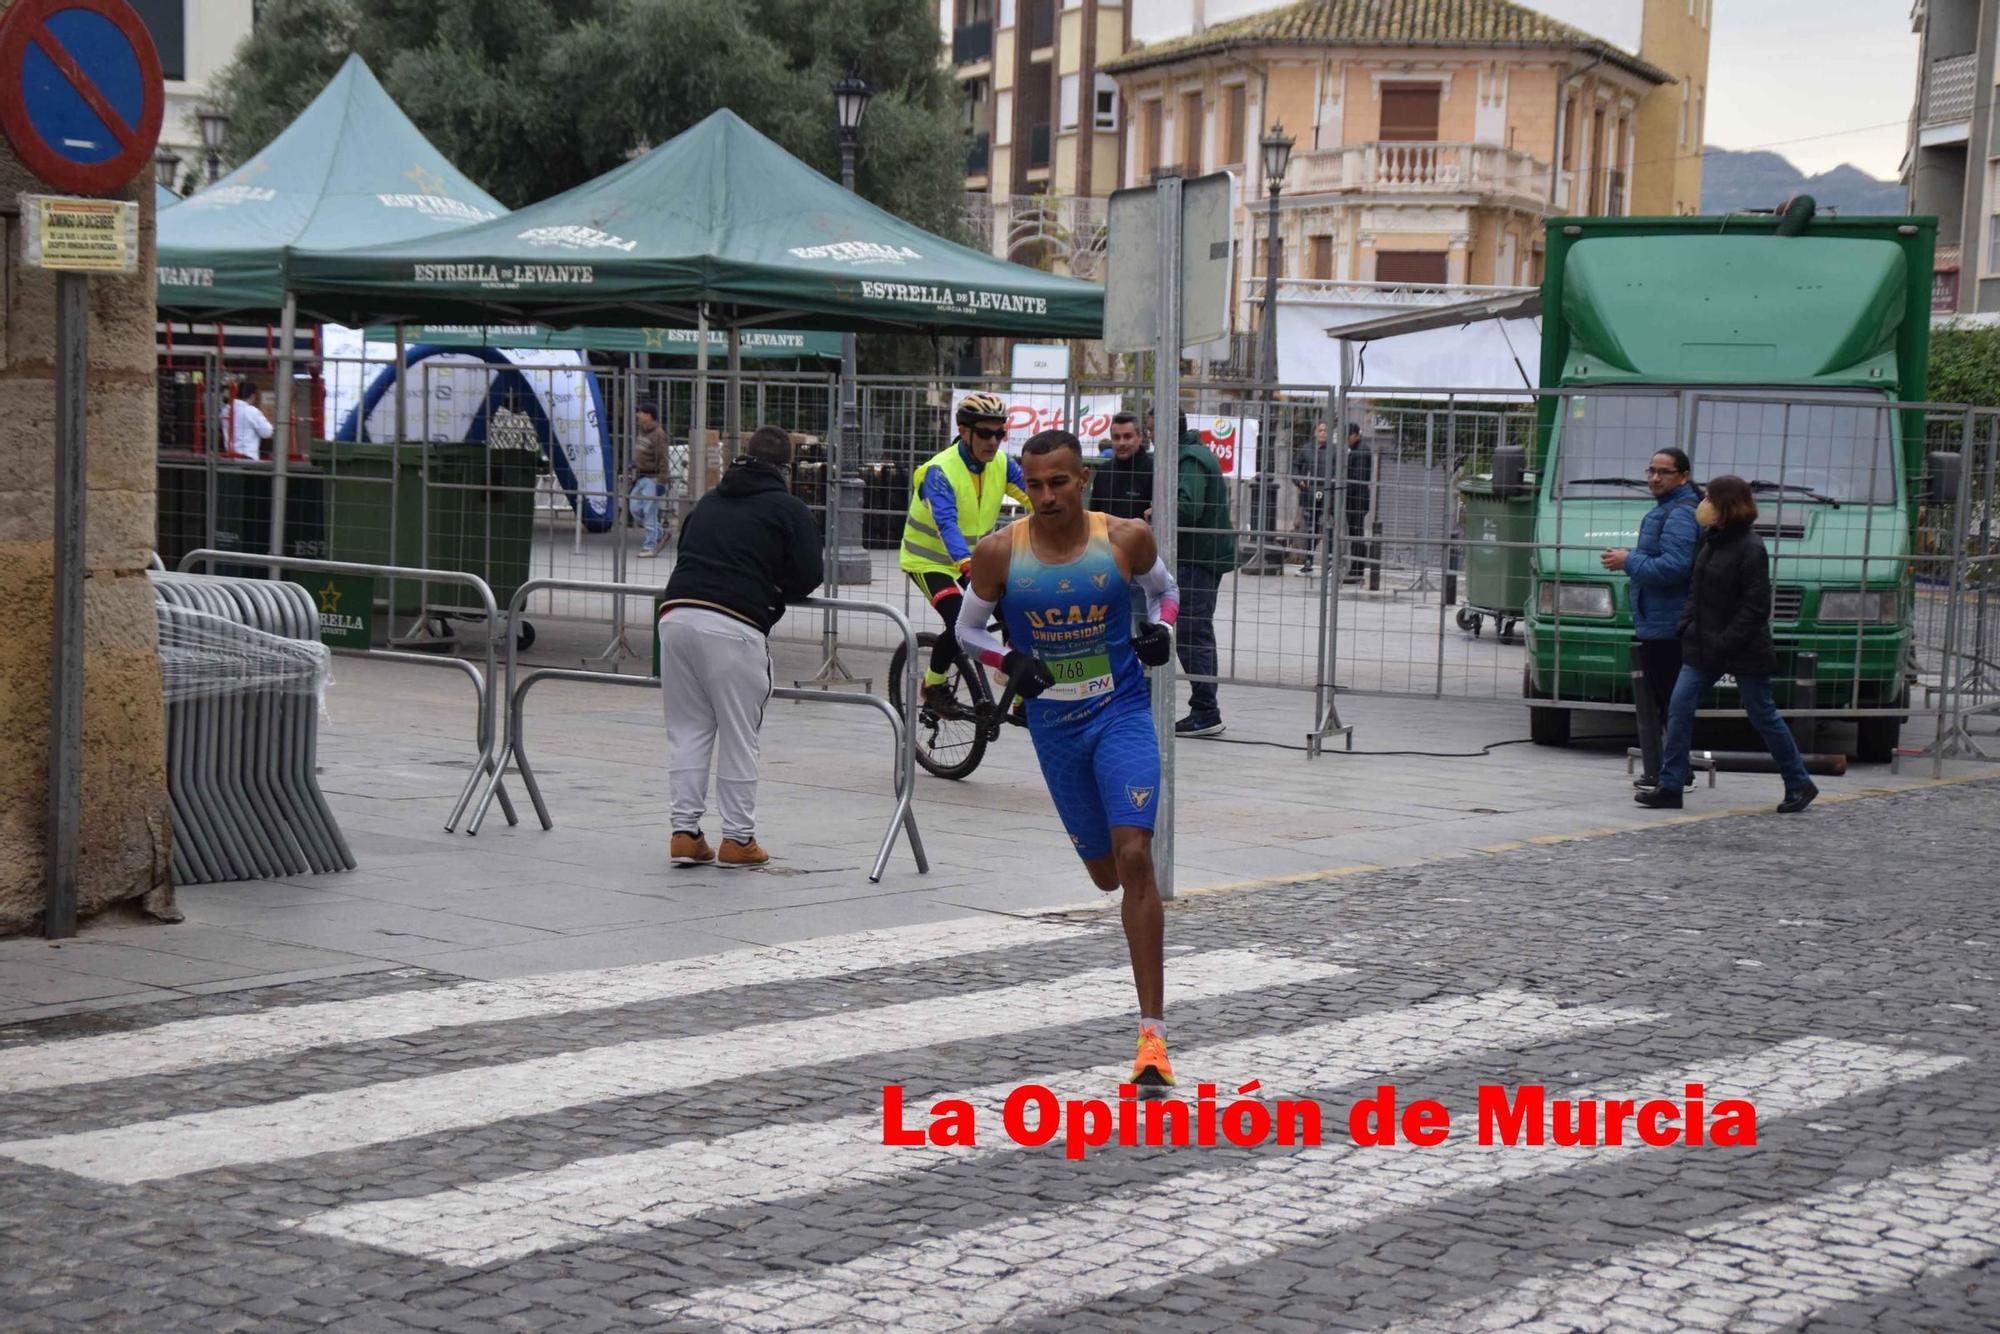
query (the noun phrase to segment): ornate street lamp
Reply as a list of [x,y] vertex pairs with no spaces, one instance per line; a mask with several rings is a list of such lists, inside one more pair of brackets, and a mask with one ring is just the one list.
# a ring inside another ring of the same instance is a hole
[[182,160],[179,154],[166,144],[162,143],[157,146],[155,155],[156,181],[171,193],[178,195],[178,172]]
[[1275,315],[1279,261],[1279,200],[1295,139],[1285,133],[1281,123],[1275,123],[1260,141],[1264,177],[1269,196],[1265,289],[1263,306],[1262,355],[1264,379],[1274,394],[1278,376],[1275,328]]
[[225,142],[230,118],[220,107],[211,104],[201,107],[198,116],[203,144],[205,149],[209,183],[213,184],[219,179],[221,172],[221,150]]

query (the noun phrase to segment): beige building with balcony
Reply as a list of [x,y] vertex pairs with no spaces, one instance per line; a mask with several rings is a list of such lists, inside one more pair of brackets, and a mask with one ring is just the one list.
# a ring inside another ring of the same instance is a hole
[[[1334,284],[1513,286],[1540,282],[1543,218],[1551,214],[1624,214],[1632,211],[1635,172],[1655,169],[1636,153],[1641,109],[1651,95],[1681,96],[1678,78],[1625,49],[1509,0],[1307,0],[1131,51],[1101,66],[1116,80],[1124,114],[1120,184],[1137,185],[1168,166],[1190,176],[1227,168],[1239,177],[1239,275],[1263,274],[1269,198],[1257,144],[1264,130],[1279,123],[1296,141],[1280,197],[1279,275]],[[1255,326],[1255,292],[1240,284],[1245,300],[1238,328]]]
[[2000,0],[1916,0],[1910,13],[1914,30],[1921,34],[1921,57],[1903,174],[1911,213],[1938,217],[1932,305],[1935,314],[1953,314],[2000,311],[2000,147],[1990,111],[1996,92],[1996,31],[2000,31]]

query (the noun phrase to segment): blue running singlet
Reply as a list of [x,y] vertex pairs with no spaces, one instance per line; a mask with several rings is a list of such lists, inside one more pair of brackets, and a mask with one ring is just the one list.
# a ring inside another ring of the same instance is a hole
[[1106,515],[1090,512],[1087,545],[1075,561],[1046,565],[1034,553],[1027,518],[1012,525],[1010,565],[1000,608],[1012,645],[1046,663],[1056,683],[1026,706],[1029,728],[1051,797],[1079,855],[1088,861],[1110,855],[1112,826],[1153,829],[1160,774],[1160,760],[1143,669],[1131,647],[1131,583],[1120,570],[1109,539]]

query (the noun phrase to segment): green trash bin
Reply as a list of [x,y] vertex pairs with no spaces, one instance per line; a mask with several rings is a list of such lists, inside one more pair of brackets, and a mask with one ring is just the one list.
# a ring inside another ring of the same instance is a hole
[[[273,483],[273,473],[259,468],[218,464],[214,476],[214,538],[217,549],[269,554]],[[296,462],[288,472],[284,555],[315,559],[327,559],[325,479],[315,470]],[[211,572],[231,577],[262,578],[268,575],[268,567],[217,563]]]
[[1464,604],[1457,613],[1458,627],[1478,635],[1486,618],[1490,617],[1503,640],[1509,637],[1515,624],[1524,613],[1531,586],[1531,561],[1536,499],[1531,489],[1514,496],[1496,495],[1490,478],[1480,477],[1459,482],[1463,511],[1465,566]]
[[[487,581],[501,614],[521,584],[528,580],[532,559],[538,451],[522,448],[488,447],[483,444],[432,443],[424,447],[428,457],[425,491],[429,525],[425,564],[431,568],[471,573]],[[432,585],[431,608],[479,610],[482,605],[475,591],[462,585]]]
[[[309,454],[323,500],[324,559],[366,564],[420,566],[424,562],[424,445],[323,439],[311,442]],[[408,616],[418,614],[421,588],[417,582],[395,580],[395,613]],[[389,580],[376,580],[379,605],[387,605]]]

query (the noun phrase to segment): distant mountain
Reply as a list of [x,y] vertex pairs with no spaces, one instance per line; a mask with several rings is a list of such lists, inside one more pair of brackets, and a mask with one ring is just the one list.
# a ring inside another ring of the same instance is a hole
[[1811,195],[1820,209],[1835,209],[1846,215],[1879,214],[1901,215],[1908,211],[1904,188],[1899,182],[1878,180],[1847,164],[1808,178],[1783,156],[1769,151],[1734,152],[1710,146],[1704,152],[1701,204],[1702,213],[1720,213],[1738,209],[1773,209],[1800,192]]

